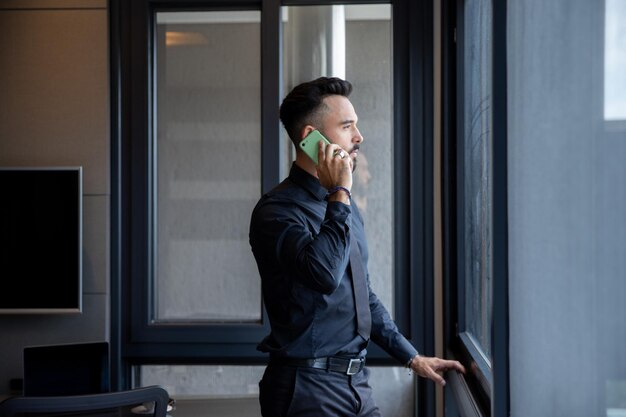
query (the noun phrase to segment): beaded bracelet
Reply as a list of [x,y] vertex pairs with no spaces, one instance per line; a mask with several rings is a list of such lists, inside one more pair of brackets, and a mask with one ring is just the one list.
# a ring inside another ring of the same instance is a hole
[[350,190],[345,187],[341,186],[335,186],[328,191],[327,198],[331,195],[339,191],[344,191],[348,196],[348,198],[351,198],[351,194]]

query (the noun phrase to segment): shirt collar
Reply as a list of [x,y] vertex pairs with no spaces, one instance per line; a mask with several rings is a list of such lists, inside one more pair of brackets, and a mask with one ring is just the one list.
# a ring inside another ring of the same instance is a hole
[[289,176],[290,180],[306,190],[319,200],[322,201],[324,200],[327,194],[327,190],[321,185],[318,179],[307,172],[298,166],[294,162],[292,165]]

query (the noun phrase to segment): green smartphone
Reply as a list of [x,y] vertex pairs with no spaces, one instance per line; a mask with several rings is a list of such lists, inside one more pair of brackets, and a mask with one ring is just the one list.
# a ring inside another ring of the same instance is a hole
[[322,140],[326,142],[327,145],[331,143],[317,130],[313,130],[299,143],[300,149],[311,158],[316,165],[318,165],[318,154],[319,150],[318,143]]

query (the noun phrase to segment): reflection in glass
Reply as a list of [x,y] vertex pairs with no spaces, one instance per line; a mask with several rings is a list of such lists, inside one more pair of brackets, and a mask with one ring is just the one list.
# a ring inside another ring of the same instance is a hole
[[157,125],[155,142],[156,162],[156,249],[154,294],[157,322],[258,322],[261,318],[261,293],[257,270],[248,245],[248,218],[260,194],[260,12],[174,12],[156,14],[156,83]]

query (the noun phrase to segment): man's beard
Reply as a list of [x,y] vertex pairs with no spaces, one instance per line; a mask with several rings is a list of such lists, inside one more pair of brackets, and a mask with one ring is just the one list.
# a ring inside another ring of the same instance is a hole
[[[353,173],[356,169],[358,164],[358,154],[356,155],[352,161],[352,171]],[[355,144],[352,149],[349,153],[351,153],[356,150],[360,149],[360,145],[359,144]]]

